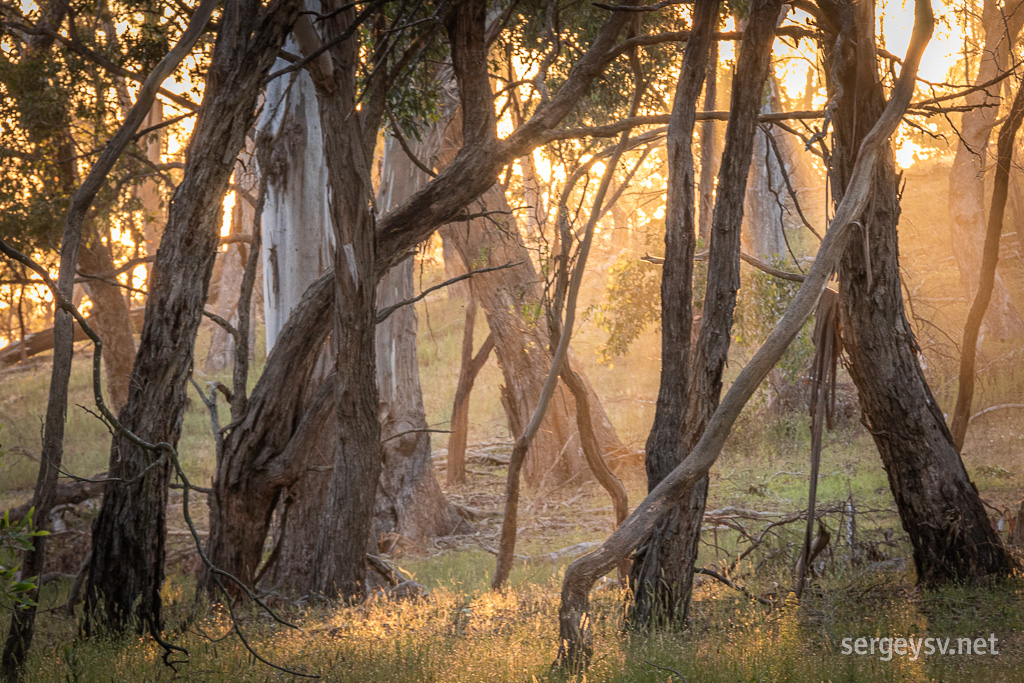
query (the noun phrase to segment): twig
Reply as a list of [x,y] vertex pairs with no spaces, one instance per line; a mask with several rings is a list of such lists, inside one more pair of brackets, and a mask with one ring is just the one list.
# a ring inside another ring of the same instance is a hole
[[694,573],[709,576],[730,587],[740,592],[749,598],[770,607],[774,607],[775,603],[772,601],[753,594],[746,588],[734,582],[725,576],[711,569],[700,567],[694,568]]
[[672,668],[659,665],[653,663],[645,659],[645,663],[654,668],[662,670],[670,673],[677,676],[685,683],[688,681],[687,677],[678,671]]
[[479,274],[497,271],[522,265],[522,261],[513,263],[509,262],[498,266],[487,267],[473,270],[458,276],[451,278],[437,285],[428,288],[416,296],[402,301],[378,311],[376,321],[378,325],[385,320],[393,313],[400,308],[418,302],[433,292]]

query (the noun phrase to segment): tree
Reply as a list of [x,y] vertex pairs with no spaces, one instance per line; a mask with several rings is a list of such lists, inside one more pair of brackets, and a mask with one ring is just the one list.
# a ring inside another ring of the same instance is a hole
[[848,178],[848,183],[813,264],[788,309],[751,360],[743,369],[713,414],[693,450],[655,487],[626,520],[600,547],[571,563],[566,572],[561,594],[558,665],[574,670],[585,667],[591,655],[589,609],[589,592],[595,581],[641,544],[663,519],[672,513],[678,499],[686,495],[714,464],[730,430],[743,407],[798,333],[818,302],[851,237],[851,225],[867,206],[877,162],[883,158],[888,139],[896,130],[913,94],[918,66],[932,32],[934,18],[927,0],[919,0],[915,5],[915,26],[900,76],[884,109],[869,133],[864,136]]
[[[296,0],[277,0],[265,8],[250,0],[232,0],[226,4],[204,90],[202,113],[191,136],[183,179],[172,202],[152,275],[145,321],[134,366],[128,402],[118,417],[127,428],[154,443],[176,444],[180,433],[196,332],[201,319],[219,236],[220,203],[226,191],[235,160],[255,119],[256,101],[262,84],[299,9]],[[105,490],[102,507],[93,529],[93,547],[86,593],[87,631],[99,625],[122,631],[137,617],[138,623],[156,633],[161,627],[160,592],[164,576],[165,517],[170,470],[166,457],[157,458],[122,435],[115,437],[111,449],[111,471],[121,481]]]
[[[840,321],[851,375],[857,387],[864,421],[880,453],[903,525],[913,545],[918,581],[928,586],[1009,574],[1014,564],[989,521],[974,484],[970,480],[918,362],[917,344],[905,315],[900,282],[897,229],[900,212],[898,182],[891,148],[886,145],[872,180],[872,200],[852,239],[867,245],[846,250],[839,267]],[[874,50],[874,10],[870,4],[853,4],[845,11],[822,2],[826,83],[832,98],[841,89],[858,107],[838,107],[832,121],[834,134],[831,175],[834,200],[840,201],[849,188],[856,151],[886,105]],[[850,47],[836,48],[840,35],[853,37]]]
[[[1008,0],[1001,4],[996,0],[983,0],[981,22],[984,35],[984,45],[974,83],[979,89],[967,94],[966,101],[971,108],[963,113],[953,164],[950,170],[948,204],[954,253],[959,267],[962,286],[970,301],[974,299],[978,288],[977,274],[982,264],[983,227],[985,223],[985,177],[989,164],[989,140],[999,114],[1001,77],[1008,69],[1011,55],[1024,22],[1024,4],[1017,0]],[[998,273],[995,278],[990,312],[985,324],[998,339],[1024,339],[1024,323]]]
[[[692,139],[695,104],[707,65],[707,44],[695,41],[698,25],[688,45],[673,110],[677,128],[673,130],[670,173],[680,178],[670,180],[673,210],[671,231],[666,220],[666,267],[670,250],[677,265],[663,276],[663,370],[655,423],[648,441],[647,462],[648,488],[651,492],[695,447],[718,404],[730,341],[733,312],[739,287],[740,237],[744,198],[763,91],[766,82],[780,3],[770,1],[753,3],[740,46],[710,237],[708,274],[700,331],[691,355],[689,341],[692,310],[693,198]],[[675,623],[686,620],[707,489],[707,478],[702,478],[652,535],[636,559],[631,579],[635,601],[630,614],[634,624],[646,625],[658,614]],[[700,30],[709,40],[718,3],[700,4]]]
[[[50,279],[45,269],[0,241],[0,247],[5,255],[31,267],[46,283],[58,307],[54,331],[55,351],[44,436],[43,451],[34,499],[38,513],[47,518],[54,502],[57,475],[63,455],[63,436],[71,363],[73,332],[71,316],[77,313],[71,303],[75,267],[82,238],[83,224],[107,177],[130,142],[156,96],[160,83],[169,76],[194,45],[214,9],[214,3],[210,2],[198,9],[174,49],[167,53],[154,68],[140,90],[137,101],[114,136],[109,142],[72,198],[67,214],[61,246],[61,267],[57,284]],[[32,641],[35,611],[32,605],[26,611],[14,613],[3,656],[3,677],[12,679],[19,676]],[[41,571],[46,546],[41,542],[26,554],[23,572],[30,575]],[[48,13],[47,20],[56,26],[68,7],[59,4],[56,11]],[[96,386],[97,400],[102,408],[102,398]]]

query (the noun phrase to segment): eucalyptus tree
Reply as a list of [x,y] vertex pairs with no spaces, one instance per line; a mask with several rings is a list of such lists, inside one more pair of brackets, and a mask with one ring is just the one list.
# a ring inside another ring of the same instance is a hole
[[[951,229],[952,251],[957,260],[962,284],[969,300],[973,300],[978,288],[977,276],[982,262],[982,246],[986,214],[985,177],[990,165],[990,137],[1000,113],[1001,91],[1005,86],[1002,77],[1007,73],[1024,21],[1024,4],[1018,0],[983,0],[981,10],[981,25],[983,40],[974,83],[978,88],[965,97],[970,108],[962,114],[957,138],[955,155],[949,177],[948,209]],[[999,273],[995,277],[991,306],[984,325],[998,340],[1024,339],[1024,321]],[[956,437],[962,445],[963,433]]]
[[[990,523],[977,490],[966,471],[940,409],[922,373],[917,344],[905,314],[900,279],[898,231],[900,189],[891,147],[886,143],[872,177],[871,202],[859,220],[854,240],[862,243],[845,251],[838,268],[840,317],[849,370],[858,390],[863,420],[874,441],[887,474],[904,530],[910,536],[918,580],[928,586],[1007,575],[1014,570],[1014,561]],[[831,98],[857,102],[857,106],[837,106],[832,120],[833,136],[831,174],[833,198],[838,204],[849,191],[855,156],[886,105],[875,54],[875,12],[872,4],[853,3],[847,10],[822,1],[818,20],[823,30],[826,82]]]
[[[695,4],[695,29],[687,48],[676,92],[669,142],[669,207],[666,222],[666,270],[662,281],[663,357],[661,384],[655,420],[647,445],[648,488],[652,491],[695,447],[718,404],[730,342],[734,307],[739,286],[740,238],[746,188],[763,92],[767,79],[780,3],[769,1],[752,3],[743,34],[732,89],[732,100],[709,238],[709,262],[701,325],[695,344],[691,346],[692,306],[692,266],[695,237],[692,143],[696,101],[706,73],[711,32],[717,17],[718,3],[711,0]],[[684,621],[687,612],[708,484],[704,476],[659,524],[635,559],[631,580],[634,596],[633,623],[646,624],[658,613],[670,621]]]
[[[205,78],[202,106],[189,143],[183,177],[172,200],[150,283],[147,313],[132,374],[135,379],[119,419],[129,429],[153,443],[176,444],[181,433],[188,378],[191,373],[196,332],[200,323],[219,239],[221,204],[238,154],[255,119],[257,100],[264,80],[299,10],[298,0],[278,0],[266,6],[253,0],[230,0],[219,17],[216,43]],[[161,590],[163,582],[167,499],[171,465],[166,455],[156,456],[122,434],[113,437],[111,471],[120,481],[106,488],[101,509],[93,530],[93,544],[86,595],[88,628],[108,627],[120,631],[136,621],[155,633],[161,628]]]

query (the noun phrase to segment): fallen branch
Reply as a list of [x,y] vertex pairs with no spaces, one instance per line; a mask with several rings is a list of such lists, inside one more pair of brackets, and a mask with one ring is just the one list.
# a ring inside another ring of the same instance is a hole
[[[26,336],[23,341],[10,344],[0,349],[0,367],[7,367],[17,364],[22,358],[23,348],[25,358],[30,357],[53,349],[54,343],[54,328],[50,327],[39,332]],[[131,322],[135,326],[141,326],[144,318],[145,307],[136,307],[130,311]],[[74,329],[74,342],[86,341],[89,337],[76,322]],[[86,320],[92,320],[90,315]]]
[[[53,507],[65,505],[75,505],[101,495],[107,482],[105,481],[106,473],[98,473],[89,479],[69,482],[61,482],[57,484],[53,502]],[[15,507],[10,508],[7,512],[11,521],[16,522],[24,518],[34,505],[31,499]]]
[[1010,409],[1024,409],[1024,404],[1009,403],[1011,404],[1003,404],[991,406],[976,413],[970,417],[969,422],[974,421],[974,420],[987,414],[1001,410]]

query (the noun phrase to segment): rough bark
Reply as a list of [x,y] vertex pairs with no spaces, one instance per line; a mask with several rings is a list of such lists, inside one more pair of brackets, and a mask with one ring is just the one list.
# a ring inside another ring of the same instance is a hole
[[[334,301],[331,344],[335,363],[335,411],[338,433],[314,555],[314,590],[323,595],[348,601],[362,599],[366,594],[364,558],[372,526],[374,503],[381,469],[380,432],[376,378],[375,329],[376,322],[375,221],[369,206],[373,191],[365,159],[372,159],[372,144],[367,151],[361,117],[356,114],[356,73],[359,60],[359,43],[350,37],[332,50],[332,75],[321,78],[314,72],[330,196],[329,215],[334,237]],[[324,25],[323,36],[325,43],[342,35],[355,19],[355,10],[350,6]],[[341,2],[324,2],[323,11],[341,10]]]
[[598,578],[612,569],[615,563],[638,547],[677,502],[714,465],[729,432],[743,407],[798,333],[816,305],[849,240],[851,223],[856,220],[867,205],[875,166],[883,145],[896,129],[914,91],[916,74],[924,48],[930,38],[934,21],[927,0],[919,0],[916,5],[915,28],[901,74],[888,105],[869,135],[865,137],[852,171],[846,195],[840,203],[815,260],[787,311],[749,363],[743,369],[716,410],[691,454],[655,487],[627,519],[600,547],[569,564],[563,583],[559,616],[560,642],[557,665],[577,671],[588,664],[591,653],[591,624],[589,618],[589,591]]
[[[665,258],[662,275],[662,354],[661,379],[653,425],[645,446],[645,462],[649,492],[683,460],[687,452],[681,439],[690,374],[693,314],[692,299],[693,256],[695,249],[692,142],[697,99],[708,70],[711,34],[716,24],[718,1],[704,0],[695,5],[693,32],[687,43],[675,93],[667,141],[669,175],[666,208]],[[658,590],[666,571],[671,571],[679,549],[672,546],[671,539],[679,537],[680,512],[675,511],[652,536],[647,545],[636,553],[630,578],[633,600],[630,613],[630,623],[641,625],[648,623],[657,600],[667,598],[670,604],[680,602],[687,590],[683,576],[676,577],[676,586],[664,585]]]
[[[291,476],[294,461],[280,456],[296,426],[288,417],[301,415],[301,390],[308,376],[294,370],[307,370],[312,364],[309,353],[315,353],[323,343],[322,329],[308,326],[308,319],[324,317],[333,305],[333,288],[328,284],[334,275],[330,270],[303,295],[303,315],[290,315],[280,335],[291,338],[292,352],[271,354],[262,378],[250,398],[247,418],[226,436],[223,465],[219,470],[217,486],[222,513],[211,516],[211,556],[218,565],[230,570],[230,561],[256,569],[263,543],[242,548],[232,547],[232,539],[239,536],[224,526],[228,520],[269,520],[273,508],[256,502],[269,491],[261,484],[284,472]],[[540,144],[548,132],[575,106],[612,55],[610,49],[627,21],[621,12],[612,14],[585,55],[572,69],[568,80],[546,104],[538,108],[518,132],[500,142],[492,141],[466,146],[449,167],[421,191],[378,221],[376,272],[380,275],[444,222],[454,217],[469,201],[493,185],[502,166]],[[471,66],[486,75],[486,61]],[[256,470],[259,481],[247,481],[248,472]],[[248,515],[234,510],[248,510]]]
[[[176,444],[181,431],[188,377],[191,373],[195,336],[200,322],[218,242],[222,201],[236,157],[253,122],[260,87],[299,9],[296,0],[276,1],[264,10],[258,2],[239,0],[226,4],[206,81],[202,110],[190,141],[184,175],[171,206],[161,246],[154,264],[146,313],[128,401],[118,418],[126,427],[151,442]],[[93,548],[86,594],[87,631],[100,624],[115,630],[124,630],[134,618],[151,629],[161,628],[160,592],[164,576],[165,518],[170,469],[168,461],[156,462],[154,456],[120,435],[111,446],[111,471],[124,482],[108,487],[93,532]]]
[[453,404],[450,429],[452,433],[448,440],[446,475],[448,486],[460,486],[466,484],[465,457],[468,435],[469,399],[476,377],[485,364],[494,348],[494,336],[490,333],[479,350],[474,356],[474,329],[478,306],[475,298],[468,291],[469,297],[467,302],[460,361],[460,372]]
[[[966,95],[966,103],[974,108],[962,115],[953,165],[950,171],[948,202],[953,252],[957,260],[963,289],[970,301],[975,299],[978,286],[977,276],[983,260],[982,247],[986,222],[985,176],[989,166],[988,146],[992,130],[999,116],[1000,90],[1003,86],[1001,82]],[[982,25],[985,38],[975,84],[987,83],[1006,71],[1014,45],[1024,23],[1024,4],[1019,0],[983,0]],[[997,272],[989,311],[984,324],[995,338],[1005,340],[1024,339],[1024,324],[1002,279]]]
[[[767,79],[780,2],[769,0],[752,5],[742,40],[732,90],[732,99],[710,236],[708,275],[700,328],[688,375],[682,420],[675,419],[677,444],[665,443],[657,467],[649,468],[649,491],[696,445],[718,403],[730,343],[733,312],[739,287],[740,241],[745,195],[763,89]],[[635,582],[634,624],[645,625],[656,615],[674,624],[686,621],[707,490],[707,478],[700,479],[661,529],[648,540]],[[699,89],[706,63],[703,54],[692,68],[697,85],[687,84],[690,90]],[[692,158],[679,160],[686,168],[680,181],[692,185]],[[679,106],[685,108],[690,119],[697,95],[680,100]],[[691,143],[693,125],[688,119],[683,130],[691,135],[679,143]],[[685,308],[671,314],[678,319],[690,312]],[[690,203],[679,210],[688,212],[693,200],[685,196]],[[688,330],[680,319],[678,334]],[[688,216],[686,227],[692,232],[692,218]]]
[[[36,270],[47,282],[59,309],[55,314],[55,351],[43,438],[43,449],[34,499],[39,517],[46,525],[54,503],[57,477],[63,453],[63,439],[74,336],[69,301],[73,299],[75,274],[86,217],[107,176],[131,140],[131,136],[154,99],[159,85],[177,66],[194,44],[214,9],[214,3],[209,2],[197,8],[189,25],[175,46],[156,66],[139,91],[138,100],[115,135],[111,139],[71,198],[61,243],[60,270],[57,283],[52,283],[42,267]],[[4,648],[1,673],[4,678],[15,679],[20,676],[33,638],[36,607],[32,605],[23,610],[15,610]],[[45,557],[46,542],[44,537],[35,540],[33,549],[25,553],[21,570],[25,576],[40,575]],[[67,9],[67,3],[57,2],[43,10],[44,24],[53,27],[59,26]],[[29,42],[26,56],[31,58],[47,49],[52,41],[40,37]],[[102,407],[103,398],[95,385],[97,403]],[[1,245],[8,256],[13,256],[5,245]],[[37,591],[28,597],[38,597]]]
[[[295,484],[308,469],[329,464],[318,450],[316,436],[324,431],[324,420],[333,408],[329,384],[322,382],[319,390],[311,392],[309,388],[311,376],[328,334],[331,308],[321,305],[322,300],[334,301],[330,292],[333,275],[327,272],[316,280],[292,311],[269,356],[264,370],[249,397],[245,417],[226,434],[214,479],[214,494],[210,498],[210,530],[207,551],[212,563],[253,586],[276,504],[282,491]],[[213,589],[205,572],[200,579],[200,586]],[[324,477],[314,476],[308,479],[319,481]]]
[[[899,216],[898,181],[891,149],[887,145],[873,177],[871,205],[860,223],[854,236],[857,246],[846,251],[839,268],[840,318],[850,373],[858,389],[863,417],[881,456],[905,531],[910,535],[919,582],[929,586],[1010,573],[1013,563],[991,526],[976,489],[969,478],[918,362],[918,347],[904,312],[899,271],[897,228]],[[832,180],[836,201],[842,197],[850,181],[854,155],[885,104],[874,52],[874,16],[871,4],[838,5],[831,19],[848,36],[842,51],[833,50],[837,35],[828,32],[825,44],[827,84],[831,94],[841,87],[844,101],[858,104],[838,108],[833,121],[834,134]]]
[[[698,196],[698,236],[705,244],[709,238],[713,212],[715,179],[717,175],[718,161],[717,141],[715,131],[715,121],[708,119],[701,124],[700,141],[700,172]],[[707,112],[716,111],[718,95],[718,41],[712,41],[707,61],[704,89],[704,98],[703,109]]]
[[[104,366],[107,392],[112,411],[117,412],[123,407],[127,399],[130,379],[135,353],[131,316],[127,302],[120,287],[100,280],[87,280],[83,285],[94,307],[90,324],[103,341],[102,361]],[[104,244],[95,234],[84,241],[79,256],[79,267],[84,275],[104,273],[114,270],[114,264],[108,244]]]

